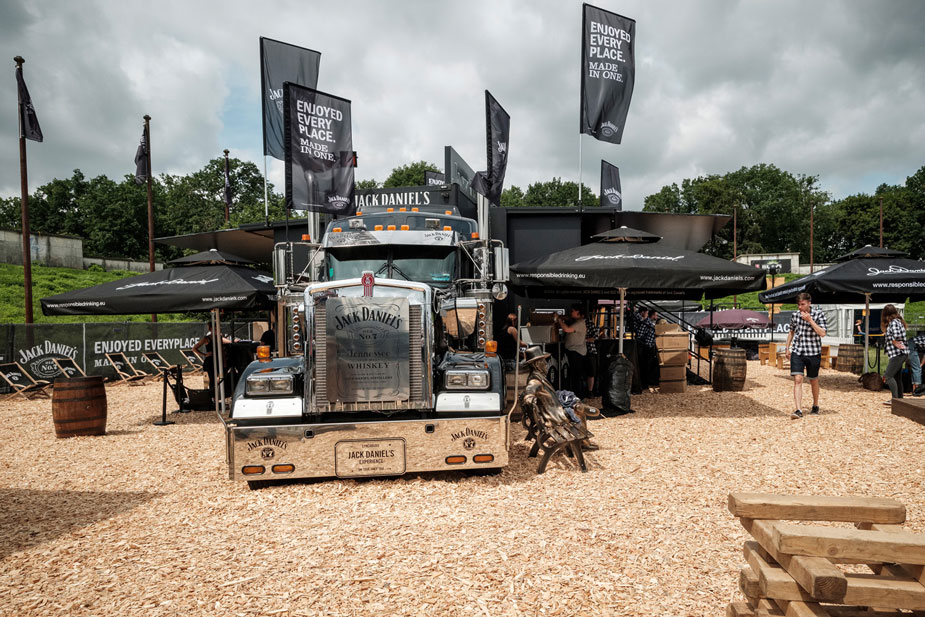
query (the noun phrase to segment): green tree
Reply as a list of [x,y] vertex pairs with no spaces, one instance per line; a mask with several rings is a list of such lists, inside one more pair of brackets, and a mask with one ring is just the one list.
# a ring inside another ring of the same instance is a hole
[[355,182],[355,188],[358,190],[368,190],[380,188],[380,184],[374,179],[366,179]]
[[[530,207],[575,207],[579,206],[578,193],[578,183],[570,181],[563,182],[558,176],[547,182],[539,182],[529,185],[518,205]],[[582,185],[582,206],[587,207],[599,207],[599,199],[587,185]],[[514,189],[519,192],[519,187],[511,187],[511,196],[517,195]],[[504,198],[502,193],[502,204],[504,204]]]
[[426,184],[424,174],[425,171],[440,172],[442,171],[434,164],[423,161],[419,161],[402,166],[394,168],[391,173],[382,185],[385,188],[416,186],[423,186]]

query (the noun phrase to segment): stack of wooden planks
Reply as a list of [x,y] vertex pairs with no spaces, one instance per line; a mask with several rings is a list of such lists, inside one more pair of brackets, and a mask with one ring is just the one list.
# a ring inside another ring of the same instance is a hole
[[925,535],[908,532],[902,526],[906,516],[906,507],[896,500],[879,498],[806,496],[735,493],[729,495],[728,507],[754,539],[745,542],[744,555],[748,565],[740,570],[739,587],[747,600],[731,602],[727,607],[727,617],[894,617],[925,614]]

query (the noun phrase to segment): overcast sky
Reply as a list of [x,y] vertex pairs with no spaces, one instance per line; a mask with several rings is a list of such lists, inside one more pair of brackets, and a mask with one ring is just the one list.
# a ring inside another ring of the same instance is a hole
[[[20,195],[14,55],[25,57],[24,73],[45,137],[44,143],[27,142],[30,189],[78,169],[90,177],[104,174],[116,180],[134,171],[133,159],[146,113],[152,115],[152,162],[155,173],[185,174],[199,169],[224,149],[263,168],[258,40],[261,35],[322,52],[318,89],[352,100],[354,146],[359,154],[358,179],[384,180],[393,167],[422,159],[443,166],[443,147],[452,144],[476,171],[485,168],[484,89],[490,90],[512,117],[506,187],[552,179],[579,180],[579,142],[582,180],[598,192],[601,158],[620,167],[626,209],[641,209],[644,197],[675,181],[706,174],[720,174],[757,163],[772,163],[790,172],[820,176],[821,186],[837,198],[861,192],[872,193],[880,183],[899,184],[925,164],[925,1],[754,0],[599,1],[594,5],[636,19],[636,85],[621,146],[578,135],[581,2],[561,0],[439,2],[431,0],[355,1],[173,2],[2,0],[0,4],[0,47],[8,68],[0,89],[0,196]],[[269,180],[283,190],[283,164],[268,158]]]

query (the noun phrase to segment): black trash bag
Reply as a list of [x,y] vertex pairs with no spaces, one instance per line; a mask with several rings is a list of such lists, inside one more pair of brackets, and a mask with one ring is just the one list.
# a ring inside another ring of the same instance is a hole
[[631,390],[633,378],[633,365],[626,357],[619,355],[608,356],[607,363],[607,382],[602,394],[602,412],[607,416],[621,415],[634,412],[631,408]]

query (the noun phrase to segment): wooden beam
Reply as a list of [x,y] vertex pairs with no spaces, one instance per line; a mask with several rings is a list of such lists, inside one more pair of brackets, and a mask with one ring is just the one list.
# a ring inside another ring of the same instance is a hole
[[888,562],[918,564],[925,564],[925,535],[906,532],[891,532],[789,524],[775,521],[771,523],[773,530],[772,540],[776,551],[788,554],[837,558],[856,559],[862,562]]
[[726,610],[726,617],[754,617],[755,614],[747,602],[741,601],[736,601],[728,603]]
[[[898,567],[905,570],[905,575],[925,585],[925,566],[912,564],[897,564]],[[874,524],[862,523],[857,526],[861,529],[865,529],[890,533],[897,533],[904,532],[905,528],[900,525]],[[875,573],[880,573],[875,568]]]
[[775,600],[779,607],[786,617],[830,617],[829,612],[819,604],[814,602],[803,602],[797,601]]
[[808,593],[819,602],[841,603],[847,590],[847,581],[843,572],[824,557],[795,556],[780,552],[775,549],[772,538],[773,532],[773,522],[769,521],[740,518],[740,522],[755,539],[767,556],[761,555],[766,561],[768,556],[775,562],[781,565],[800,585]]
[[850,522],[891,523],[905,523],[906,511],[905,506],[900,502],[892,499],[861,497],[844,497],[766,494],[756,493],[730,493],[728,500],[728,508],[734,516],[755,519],[835,521]]
[[761,597],[761,593],[759,585],[759,580],[753,569],[749,565],[740,569],[739,588],[744,595],[751,600],[756,600]]
[[[847,573],[846,577],[848,585],[844,600],[844,604],[870,607],[888,607],[892,609],[925,610],[925,586],[907,578]],[[761,596],[778,600],[809,602],[815,601],[790,575],[779,566],[769,564],[754,550],[747,549],[747,559],[752,570],[758,577]]]

